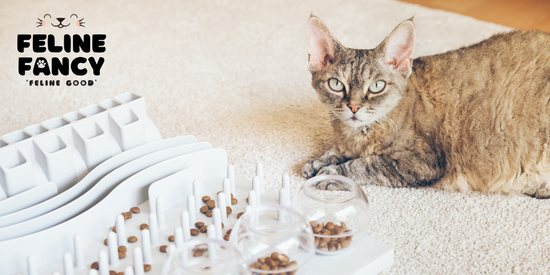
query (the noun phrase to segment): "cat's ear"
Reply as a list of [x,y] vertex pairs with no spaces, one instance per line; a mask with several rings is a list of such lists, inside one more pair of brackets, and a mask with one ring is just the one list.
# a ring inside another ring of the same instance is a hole
[[308,52],[308,68],[311,73],[319,72],[326,67],[329,63],[333,63],[335,59],[337,40],[332,35],[324,23],[317,17],[312,14],[308,21],[307,26]]
[[382,53],[381,62],[388,66],[396,72],[406,77],[410,76],[412,67],[412,60],[415,44],[415,27],[412,18],[401,22],[381,44],[379,47]]

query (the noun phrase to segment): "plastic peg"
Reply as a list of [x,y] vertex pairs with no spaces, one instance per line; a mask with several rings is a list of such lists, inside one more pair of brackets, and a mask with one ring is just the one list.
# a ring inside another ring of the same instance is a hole
[[156,200],[156,210],[157,214],[158,228],[161,229],[165,228],[166,226],[166,222],[164,205],[164,201],[162,197],[157,197]]
[[72,256],[71,254],[67,252],[63,255],[63,259],[64,275],[75,275],[74,266]]
[[135,275],[144,275],[144,269],[143,264],[144,266],[142,251],[143,250],[139,247],[135,247],[133,250],[133,267]]
[[231,164],[229,165],[228,166],[227,173],[227,177],[230,181],[231,187],[231,193],[235,195],[236,195],[235,179],[235,175],[234,166],[235,165]]
[[109,275],[109,265],[107,252],[105,250],[101,250],[99,253],[99,261],[98,259],[99,267],[99,274],[102,275]]
[[[189,195],[187,201],[187,209],[189,216],[189,222],[190,224],[194,224],[197,222],[196,217],[196,212],[197,210],[195,206],[195,199],[196,199],[194,195]],[[199,199],[198,197],[197,199]]]
[[123,215],[118,215],[116,218],[116,229],[117,233],[118,246],[127,246],[127,241],[125,225],[125,220]]
[[152,246],[156,246],[158,244],[159,240],[159,234],[157,220],[158,222],[157,217],[155,213],[150,213],[149,216],[149,227],[151,244]]
[[183,231],[184,241],[185,242],[187,242],[191,240],[190,229],[191,229],[191,225],[189,221],[190,219],[190,215],[188,211],[186,210],[185,210],[181,212],[181,226]]
[[134,275],[134,270],[132,266],[127,266],[124,270],[124,275]]
[[263,165],[262,163],[258,163],[256,167],[256,176],[258,176],[260,180],[260,185],[262,194],[264,191],[265,193],[264,180],[264,176]]
[[222,192],[218,194],[218,206],[220,210],[221,220],[222,223],[227,223],[227,207],[226,209],[227,204],[226,197],[224,193],[225,192]]
[[256,203],[257,197],[256,191],[250,189],[248,199],[249,206],[252,206],[250,207],[255,208],[257,205],[257,201]]
[[260,206],[261,204],[261,192],[262,194],[260,180],[258,176],[255,176],[253,179],[253,190],[255,191],[256,195],[256,206]]
[[[215,243],[209,243],[207,244],[208,250],[209,258],[215,258],[217,257],[216,252],[216,247]],[[217,231],[214,225],[210,225],[206,228],[208,228],[207,233],[207,237],[212,239],[216,239],[217,234],[218,235],[216,231]]]
[[201,191],[202,186],[202,182],[199,180],[194,180],[193,183],[193,194],[195,198],[195,207],[196,209],[200,209],[201,205],[200,206],[201,199],[202,189]]
[[111,231],[110,231],[108,235],[108,243],[109,259],[110,265],[111,267],[115,267],[119,265],[118,249],[117,240],[117,234]]
[[36,260],[34,256],[29,256],[27,259],[27,269],[28,275],[38,275],[38,273],[37,269]]
[[[222,233],[222,228],[221,224],[222,224],[221,216],[221,212],[219,208],[217,207],[215,208],[214,208],[212,212],[213,214],[213,219],[216,235],[217,236],[213,237],[221,240],[223,238]],[[210,231],[210,227],[209,226],[207,232]]]
[[179,249],[183,247],[184,243],[183,231],[182,227],[176,227],[175,230],[174,235],[174,239],[176,247],[177,248]]
[[81,269],[85,267],[85,262],[83,246],[81,237],[80,235],[76,235],[73,237],[74,241],[74,247],[75,261],[75,265],[77,269]]
[[98,271],[94,269],[90,269],[88,272],[88,275],[99,275]]
[[225,195],[225,201],[226,201],[228,205],[231,205],[231,184],[229,179],[227,178],[226,177],[223,181],[223,189],[222,187],[223,192]]
[[290,179],[289,174],[285,173],[283,176],[282,181],[282,188],[285,188],[287,190],[291,190],[289,189],[290,183]]
[[175,245],[174,244],[170,244],[167,249],[167,253],[168,255],[169,256],[176,252],[177,249]]
[[142,247],[141,249],[143,254],[143,262],[146,264],[151,264],[153,261],[151,243],[150,238],[150,234],[149,230],[145,229],[141,231]]

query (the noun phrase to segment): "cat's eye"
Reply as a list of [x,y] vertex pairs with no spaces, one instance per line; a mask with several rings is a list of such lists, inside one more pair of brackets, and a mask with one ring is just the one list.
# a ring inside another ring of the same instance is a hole
[[374,82],[376,83],[371,84],[369,88],[369,92],[374,93],[379,93],[383,91],[386,85],[387,84],[383,81],[382,80],[378,81]]
[[338,80],[334,78],[330,78],[328,82],[330,88],[334,91],[338,92],[342,92],[344,89],[344,85]]

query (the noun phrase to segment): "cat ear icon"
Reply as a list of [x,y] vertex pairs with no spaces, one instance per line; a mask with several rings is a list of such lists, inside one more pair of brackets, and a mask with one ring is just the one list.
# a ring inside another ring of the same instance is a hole
[[73,16],[76,17],[76,25],[81,27],[85,27],[84,24],[86,22],[83,22],[84,18],[80,19],[77,18],[79,17],[75,14],[72,14],[70,17],[72,20]]

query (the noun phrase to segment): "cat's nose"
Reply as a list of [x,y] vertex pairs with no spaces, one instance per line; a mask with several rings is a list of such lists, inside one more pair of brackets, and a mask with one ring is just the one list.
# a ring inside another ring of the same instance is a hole
[[352,112],[352,113],[356,113],[361,107],[361,105],[349,104],[348,106]]
[[65,18],[55,18],[60,22],[58,23],[62,23],[63,22]]

